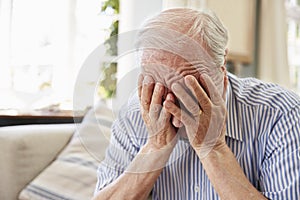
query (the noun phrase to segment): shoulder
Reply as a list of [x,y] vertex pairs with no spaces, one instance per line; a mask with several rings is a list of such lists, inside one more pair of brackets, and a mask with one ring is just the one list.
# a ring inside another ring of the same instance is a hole
[[124,134],[128,135],[136,144],[141,144],[145,142],[145,138],[147,138],[147,132],[141,115],[139,99],[137,93],[133,94],[121,108],[115,121],[113,125],[113,128],[117,128],[117,129]]
[[138,95],[136,92],[129,97],[127,101],[121,108],[119,112],[119,118],[141,118],[140,109],[140,104],[139,100]]
[[299,108],[300,104],[300,97],[295,93],[276,84],[263,82],[255,78],[239,78],[229,73],[228,77],[232,92],[232,97],[236,99],[237,102],[243,104],[254,107],[265,107],[271,109],[276,110],[282,113],[287,113],[296,108],[300,109]]

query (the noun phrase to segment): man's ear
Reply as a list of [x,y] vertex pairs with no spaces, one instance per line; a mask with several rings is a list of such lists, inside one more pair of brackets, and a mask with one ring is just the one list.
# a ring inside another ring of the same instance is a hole
[[222,67],[221,65],[221,70],[223,73],[224,80],[223,85],[223,92],[222,96],[224,101],[226,100],[226,95],[228,83],[228,79],[226,67],[224,64]]

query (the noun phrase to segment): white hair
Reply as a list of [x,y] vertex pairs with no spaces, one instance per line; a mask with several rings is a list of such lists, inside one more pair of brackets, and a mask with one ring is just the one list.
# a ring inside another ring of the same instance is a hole
[[220,78],[216,77],[216,73],[211,69],[215,68],[219,68],[224,65],[225,61],[226,48],[228,40],[228,35],[226,29],[216,15],[212,12],[207,10],[203,11],[199,11],[188,8],[175,8],[166,10],[146,21],[138,33],[137,44],[136,42],[137,48],[142,49],[148,48],[168,51],[180,56],[197,67],[201,71],[210,75],[216,84],[220,83]]

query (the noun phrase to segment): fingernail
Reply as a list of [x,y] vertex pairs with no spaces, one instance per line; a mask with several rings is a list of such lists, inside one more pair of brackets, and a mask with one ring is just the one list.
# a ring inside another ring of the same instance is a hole
[[163,87],[163,84],[159,82],[158,82],[155,84],[159,87]]
[[183,125],[181,121],[175,120],[175,126],[178,128],[182,127]]
[[164,101],[163,105],[167,108],[170,108],[171,107],[169,102],[165,101]]
[[172,90],[177,91],[179,88],[179,84],[175,83],[172,85]]
[[171,101],[172,99],[170,94],[167,94],[166,100],[167,100]]
[[193,83],[192,82],[192,79],[193,77],[189,75],[185,77],[185,82],[189,84]]
[[157,90],[160,91],[163,89],[163,85],[160,83],[156,83]]
[[150,76],[146,75],[144,78],[144,79],[143,83],[146,84],[151,84],[152,82],[152,78]]

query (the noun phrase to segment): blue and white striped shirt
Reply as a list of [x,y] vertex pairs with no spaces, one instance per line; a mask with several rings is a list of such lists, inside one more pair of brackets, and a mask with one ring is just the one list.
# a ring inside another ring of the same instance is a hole
[[[227,95],[227,104],[228,114],[226,138],[226,142],[231,149],[249,181],[264,195],[269,199],[300,200],[300,99],[297,95],[274,84],[268,84],[252,78],[241,79],[229,74],[229,85]],[[219,199],[218,195],[211,184],[196,154],[187,142],[179,140],[172,153],[168,163],[155,183],[152,193],[153,199],[168,199],[172,200],[193,199],[213,200]],[[106,152],[106,157],[99,167],[98,172],[98,182],[95,190],[99,190],[117,178],[126,168],[146,141],[147,132],[140,114],[138,97],[134,97],[130,100],[126,109],[120,113],[112,128],[111,142]]]

